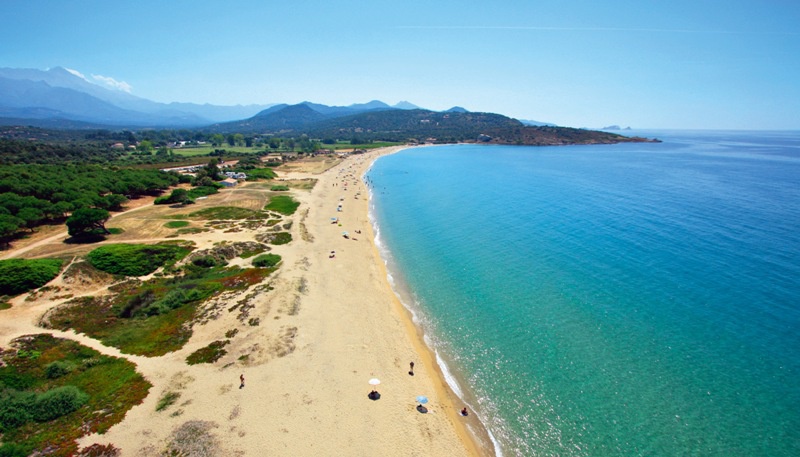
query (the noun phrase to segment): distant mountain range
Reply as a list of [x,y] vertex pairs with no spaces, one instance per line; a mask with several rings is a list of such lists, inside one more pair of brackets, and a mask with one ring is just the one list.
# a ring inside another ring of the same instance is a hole
[[459,107],[440,112],[423,109],[399,109],[374,100],[367,104],[344,107],[332,107],[306,102],[294,105],[277,105],[264,110],[254,116],[244,120],[216,124],[203,129],[212,132],[254,134],[270,133],[285,136],[307,135],[311,138],[337,140],[417,142],[452,143],[461,142],[476,142],[496,144],[555,145],[574,144],[605,144],[642,140],[629,138],[607,132],[542,125],[532,126],[500,114],[471,112]]
[[120,90],[112,90],[90,82],[77,74],[60,66],[48,70],[0,68],[0,118],[28,119],[52,128],[60,119],[73,126],[76,121],[90,125],[137,127],[164,127],[199,126],[249,117],[271,105],[223,106],[187,103],[160,103],[135,96]]
[[[135,96],[121,90],[113,90],[94,83],[76,71],[60,67],[56,67],[48,70],[0,68],[0,125],[24,124],[47,128],[86,129],[103,128],[166,128],[185,127],[196,128],[210,126],[214,130],[224,129],[229,125],[249,125],[278,129],[308,124],[313,121],[383,110],[413,110],[422,108],[404,100],[392,106],[376,100],[365,103],[346,106],[330,106],[308,102],[304,102],[274,117],[269,116],[290,106],[285,104],[220,106],[207,104],[179,103],[160,103]],[[446,112],[468,112],[464,108],[456,106]],[[311,109],[305,111],[300,105]]]
[[437,142],[479,142],[503,144],[533,144],[540,145],[614,143],[631,139],[607,132],[557,127],[551,124],[528,120],[522,121],[498,114],[471,112],[459,106],[440,112],[423,109],[405,100],[392,106],[378,100],[346,106],[330,106],[309,102],[295,104],[218,106],[187,103],[159,103],[135,96],[120,90],[111,90],[94,83],[76,71],[58,67],[48,70],[0,68],[0,125],[22,125],[55,129],[190,128],[208,132],[252,134],[307,135],[313,138]]

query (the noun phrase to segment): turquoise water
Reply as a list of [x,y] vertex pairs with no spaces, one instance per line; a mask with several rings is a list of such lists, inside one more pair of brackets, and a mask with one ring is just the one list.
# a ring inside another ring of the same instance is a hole
[[547,456],[800,456],[800,132],[636,132],[664,139],[664,143],[563,147],[518,147],[458,145],[410,149],[378,160],[366,175],[372,184],[372,218],[396,290],[415,315],[464,399],[486,425],[504,455]]

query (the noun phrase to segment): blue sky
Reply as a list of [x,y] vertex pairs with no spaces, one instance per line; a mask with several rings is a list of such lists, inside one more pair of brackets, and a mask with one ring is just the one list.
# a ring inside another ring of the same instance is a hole
[[441,1],[432,0],[360,1],[212,1],[192,0],[128,1],[4,0],[0,41],[0,67],[45,69],[62,66],[119,83],[133,94],[153,100],[222,104],[295,103],[307,100],[336,106],[378,99],[392,104],[404,99],[427,108],[440,110],[459,105],[473,111],[486,111],[577,127],[600,127],[612,124],[641,128],[800,129],[800,1],[691,0]]

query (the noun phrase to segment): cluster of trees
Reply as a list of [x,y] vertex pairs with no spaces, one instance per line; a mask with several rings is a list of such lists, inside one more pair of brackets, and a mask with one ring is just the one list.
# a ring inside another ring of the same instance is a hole
[[[173,145],[179,142],[188,142],[188,147],[197,146],[202,142],[217,148],[232,147],[252,147],[264,154],[271,152],[290,152],[313,153],[321,149],[323,143],[304,134],[288,137],[266,134],[262,135],[234,133],[227,134],[200,132],[188,130],[145,130],[140,132],[99,130],[85,133],[79,138],[76,133],[28,128],[21,133],[30,133],[30,138],[19,138],[20,132],[0,138],[0,165],[11,164],[36,163],[41,164],[74,163],[116,164],[122,166],[185,162],[188,158],[174,152]],[[209,156],[220,156],[225,154],[225,149],[215,149]],[[334,144],[336,140],[328,138],[326,144]]]
[[219,133],[215,133],[208,136],[208,142],[217,147],[227,145],[232,146],[263,148],[266,152],[267,150],[276,151],[297,151],[305,153],[312,153],[318,151],[321,147],[321,142],[317,140],[311,139],[308,135],[302,134],[296,137],[282,137],[271,135],[252,135],[246,136],[240,133],[230,133],[226,135]]
[[[104,222],[96,210],[103,210],[106,220],[108,211],[118,211],[128,199],[144,195],[155,195],[180,182],[177,175],[156,170],[102,167],[97,165],[26,165],[0,166],[0,241],[7,242],[20,231],[29,230],[40,224],[62,220],[69,214],[80,216],[74,234],[79,234],[92,229],[93,224],[84,223],[88,219]],[[73,227],[69,226],[72,233]]]
[[95,142],[43,142],[0,138],[0,165],[25,164],[53,164],[66,162],[81,163],[106,163],[120,160],[126,155],[124,151],[110,149],[108,144]]

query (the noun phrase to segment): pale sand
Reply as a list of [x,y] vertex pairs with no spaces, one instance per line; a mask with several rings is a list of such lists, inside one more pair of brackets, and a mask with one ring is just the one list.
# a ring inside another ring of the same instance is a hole
[[[283,257],[282,267],[267,280],[273,288],[250,299],[253,306],[244,322],[227,309],[248,294],[224,295],[208,305],[220,315],[204,325],[195,325],[193,338],[181,351],[154,358],[124,355],[85,336],[58,332],[52,333],[77,340],[107,354],[127,357],[154,386],[145,401],[128,412],[124,420],[104,434],[84,437],[79,444],[112,443],[123,450],[123,456],[158,455],[164,451],[175,429],[190,420],[208,421],[220,455],[344,455],[348,456],[419,455],[492,455],[492,447],[475,415],[460,417],[461,404],[448,388],[434,358],[388,284],[385,267],[377,251],[368,219],[367,190],[359,178],[376,156],[394,152],[401,148],[389,148],[351,157],[330,170],[317,175],[293,174],[282,178],[314,178],[320,180],[311,191],[295,190],[291,194],[303,204],[292,218],[293,243],[272,249]],[[12,309],[0,312],[0,345],[21,334],[43,332],[34,325],[45,310],[64,299],[25,301],[20,296]],[[226,330],[238,329],[225,357],[213,365],[185,365],[185,356],[213,341],[223,339]],[[254,233],[247,230],[233,233],[215,232],[186,236],[202,249],[221,241],[252,241]],[[160,395],[168,391],[181,392],[180,400],[162,412],[154,411]],[[233,192],[245,192],[249,186],[208,198],[211,205],[231,203]],[[369,378],[380,378],[380,400],[369,400]],[[417,413],[415,396],[427,395],[429,414]],[[87,287],[83,294],[102,293],[102,289]],[[247,325],[247,318],[259,317],[258,326]],[[410,360],[415,362],[415,376],[408,375]],[[239,389],[239,374],[246,376],[245,388]],[[331,224],[331,217],[339,217],[342,225]],[[343,230],[358,240],[342,238]],[[248,353],[247,362],[237,360]],[[344,211],[335,210],[340,202]]]

